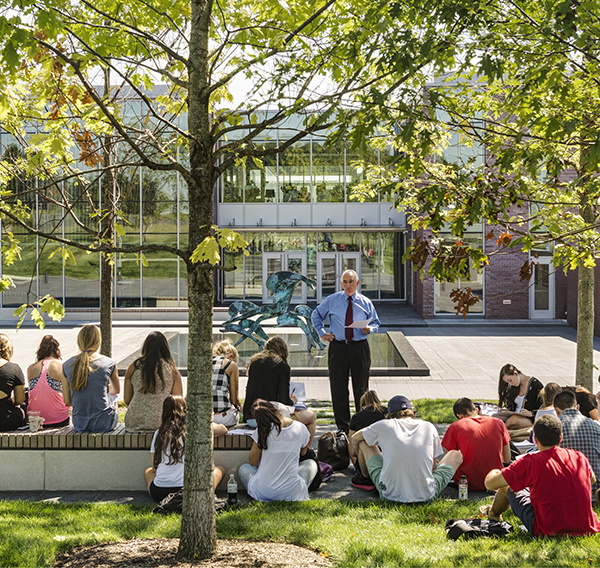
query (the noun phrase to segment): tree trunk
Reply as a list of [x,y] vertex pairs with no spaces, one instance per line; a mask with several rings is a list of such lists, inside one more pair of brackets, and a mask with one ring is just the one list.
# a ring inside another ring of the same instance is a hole
[[[213,483],[212,386],[212,337],[213,271],[209,264],[195,265],[187,261],[188,278],[189,337],[188,352],[187,403],[183,515],[178,558],[189,560],[210,558],[216,550],[216,532]],[[212,205],[214,178],[209,106],[208,75],[208,52],[211,6],[211,0],[192,0],[189,64],[188,125],[190,136],[190,174],[187,180],[189,196],[189,254],[211,233],[213,210]]]
[[101,275],[100,298],[100,328],[102,340],[101,349],[101,353],[108,357],[112,357],[112,307],[113,285],[113,267],[107,258],[101,255]]
[[216,549],[216,529],[214,509],[213,469],[212,400],[212,305],[213,293],[212,270],[205,267],[194,266],[188,274],[189,326],[186,435],[185,448],[184,500],[181,535],[178,555],[179,559],[194,560],[208,558],[213,555]]
[[[114,171],[111,167],[114,146],[114,142],[111,136],[104,136],[104,145],[103,165],[105,169],[102,179],[102,209],[104,213],[101,217],[100,233],[103,240],[112,242],[114,237],[113,214],[115,207],[114,185],[115,181]],[[110,262],[111,258],[102,254],[100,263],[101,267],[100,306],[100,329],[102,340],[101,353],[108,357],[112,357],[112,307],[113,285],[113,267]],[[104,69],[104,97],[108,99],[111,91],[110,80],[110,69]]]
[[[576,384],[581,385],[592,392],[593,386],[593,350],[594,328],[594,268],[580,266],[578,270],[577,334]],[[585,223],[591,226],[594,221],[594,212],[588,201],[586,193],[582,200],[581,213]]]

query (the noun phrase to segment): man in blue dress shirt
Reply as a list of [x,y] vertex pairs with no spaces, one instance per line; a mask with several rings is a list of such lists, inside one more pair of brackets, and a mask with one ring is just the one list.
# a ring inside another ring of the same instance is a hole
[[[342,291],[331,295],[312,312],[312,323],[322,340],[329,342],[328,361],[331,394],[335,419],[338,429],[348,432],[350,419],[348,381],[351,373],[356,412],[360,410],[358,406],[361,396],[369,389],[369,375],[371,359],[367,336],[378,331],[380,323],[374,307],[370,299],[356,291],[360,283],[357,273],[352,270],[346,270],[342,275]],[[366,322],[362,328],[349,327],[353,322]],[[325,332],[324,323],[329,317],[330,333]]]

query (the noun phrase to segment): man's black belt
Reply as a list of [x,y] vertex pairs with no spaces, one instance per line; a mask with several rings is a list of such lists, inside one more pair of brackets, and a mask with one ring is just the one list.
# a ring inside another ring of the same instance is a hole
[[362,342],[367,340],[366,339],[358,340],[341,340],[333,339],[332,342],[336,343],[349,344]]

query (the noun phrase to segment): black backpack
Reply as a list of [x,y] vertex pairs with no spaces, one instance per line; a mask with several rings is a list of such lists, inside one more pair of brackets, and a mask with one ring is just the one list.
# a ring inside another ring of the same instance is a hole
[[445,529],[449,539],[456,540],[461,537],[464,539],[470,539],[480,537],[499,537],[508,535],[512,530],[512,525],[506,522],[493,520],[485,518],[474,518],[470,519],[449,519],[446,523]]

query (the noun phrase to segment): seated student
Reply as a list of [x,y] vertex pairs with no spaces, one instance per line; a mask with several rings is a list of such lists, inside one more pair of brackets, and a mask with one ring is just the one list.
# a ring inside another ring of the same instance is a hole
[[587,535],[600,532],[600,522],[591,505],[591,485],[596,479],[587,458],[580,452],[559,447],[562,437],[562,425],[558,418],[546,415],[540,418],[533,426],[534,438],[539,452],[524,455],[505,468],[492,470],[486,477],[485,484],[489,490],[498,490],[491,506],[479,509],[491,518],[497,518],[510,508],[533,536]]
[[[534,377],[526,375],[511,364],[506,364],[500,369],[498,386],[499,400],[498,405],[500,410],[495,416],[505,422],[513,441],[518,441],[511,431],[516,432],[529,429],[534,421],[535,413],[542,403],[539,394],[543,387],[542,383]],[[521,434],[524,439],[529,434]]]
[[453,411],[458,420],[449,426],[442,441],[442,446],[447,450],[461,450],[463,457],[463,461],[453,477],[456,484],[463,474],[467,477],[469,489],[476,490],[485,490],[484,480],[487,473],[493,469],[501,468],[503,464],[510,462],[510,437],[507,429],[502,420],[489,416],[480,416],[478,410],[469,398],[460,398],[454,403]]
[[537,410],[535,418],[536,420],[545,415],[557,416],[554,406],[554,396],[563,388],[557,383],[551,382],[546,384],[540,392],[540,396],[542,400],[542,406]]
[[439,463],[434,458],[442,453],[442,449],[436,428],[431,423],[421,420],[417,420],[411,403],[405,396],[394,396],[388,403],[388,411],[387,418],[363,429],[354,434],[352,442],[356,450],[361,470],[367,470],[381,497],[388,500],[405,503],[425,502],[438,497],[440,493],[450,481],[463,460],[460,451],[453,450],[448,452]]
[[67,360],[63,365],[63,373],[68,380],[71,389],[70,396],[73,410],[72,415],[73,425],[77,432],[107,432],[115,428],[118,423],[118,413],[116,403],[116,396],[121,391],[116,362],[112,359],[100,354],[101,340],[100,330],[93,324],[85,324],[77,335],[77,343],[80,351],[78,355]]
[[239,386],[238,351],[227,339],[215,344],[212,351],[213,381],[213,421],[218,424],[222,424],[229,428],[237,425],[239,420],[239,412],[241,408],[239,397]]
[[568,387],[559,391],[554,398],[554,405],[557,414],[562,424],[563,439],[560,445],[564,448],[568,448],[579,451],[587,457],[597,481],[592,485],[592,497],[597,500],[596,494],[600,489],[600,424],[596,421],[584,416],[579,410],[575,392]]
[[241,464],[238,473],[241,482],[252,498],[261,501],[301,501],[309,499],[308,488],[317,474],[317,465],[315,460],[310,459],[300,462],[300,455],[305,455],[310,445],[311,436],[306,426],[285,416],[269,401],[257,399],[252,406],[252,414],[257,424],[257,428],[251,436],[254,442],[250,451],[249,464]]
[[352,444],[352,436],[358,431],[374,423],[384,419],[387,413],[387,408],[382,405],[377,394],[374,390],[369,390],[362,395],[359,404],[361,410],[352,416],[349,427],[348,442],[348,448],[349,456],[355,468],[356,474],[351,481],[352,486],[361,489],[369,491],[374,491],[375,487],[367,472],[363,473],[360,469],[355,450]]
[[575,394],[579,408],[579,410],[584,417],[592,418],[591,419],[599,422],[598,405],[595,395],[585,388],[579,385],[567,386],[565,388],[572,390]]
[[[163,402],[161,424],[153,437],[150,450],[152,467],[145,469],[144,478],[150,495],[157,503],[171,493],[177,492],[183,488],[185,458],[184,454],[186,417],[186,400],[181,396],[168,395]],[[213,466],[213,483],[215,490],[225,475],[225,469],[219,466]],[[215,436],[227,434],[226,426],[213,424],[213,432]]]
[[165,335],[159,331],[153,331],[146,337],[141,350],[141,356],[132,362],[127,369],[124,379],[124,401],[128,408],[125,418],[125,430],[130,431],[154,431],[160,427],[163,402],[169,394],[177,396],[183,396],[182,379],[174,361]]
[[247,368],[247,381],[245,399],[243,407],[243,416],[248,425],[254,428],[256,424],[252,416],[253,403],[258,399],[263,399],[272,402],[284,416],[295,418],[306,426],[311,436],[311,444],[316,431],[316,414],[308,409],[295,409],[294,405],[298,402],[296,396],[290,394],[291,369],[288,363],[289,349],[287,344],[283,338],[276,336],[269,339],[265,344],[263,350],[252,357]]
[[24,408],[26,400],[25,382],[25,378],[21,369],[18,365],[10,361],[13,355],[13,346],[8,336],[0,332],[0,431],[10,431],[21,427],[25,425],[25,415]]
[[27,376],[29,384],[29,398],[28,411],[38,411],[44,420],[43,428],[56,428],[70,425],[70,391],[69,384],[62,371],[61,354],[59,343],[52,335],[45,335],[40,342],[36,355],[36,362],[29,366],[27,370]]

